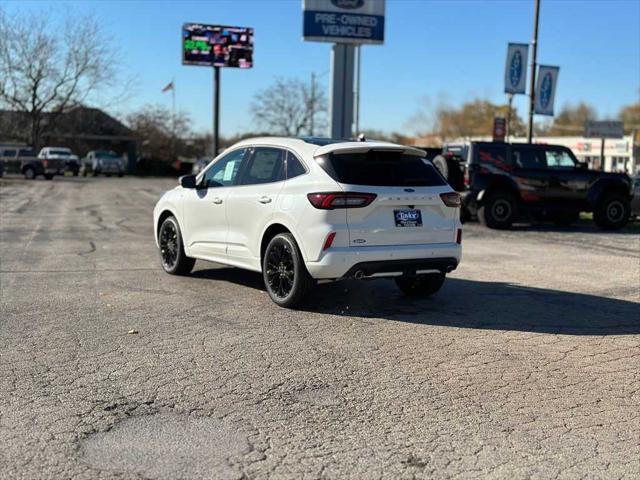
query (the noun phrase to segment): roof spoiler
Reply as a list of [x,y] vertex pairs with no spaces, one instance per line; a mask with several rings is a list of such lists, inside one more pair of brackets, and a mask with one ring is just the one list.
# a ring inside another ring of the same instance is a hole
[[343,143],[330,144],[322,146],[315,150],[314,157],[319,157],[331,153],[336,153],[340,154],[349,153],[364,153],[372,150],[377,151],[383,151],[396,152],[400,151],[408,155],[418,156],[422,157],[426,156],[426,151],[413,147],[381,142],[345,142]]

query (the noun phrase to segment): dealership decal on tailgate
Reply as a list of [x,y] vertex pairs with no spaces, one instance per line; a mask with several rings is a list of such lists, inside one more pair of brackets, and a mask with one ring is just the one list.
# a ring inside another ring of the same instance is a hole
[[395,222],[397,227],[418,227],[422,226],[421,210],[394,210]]

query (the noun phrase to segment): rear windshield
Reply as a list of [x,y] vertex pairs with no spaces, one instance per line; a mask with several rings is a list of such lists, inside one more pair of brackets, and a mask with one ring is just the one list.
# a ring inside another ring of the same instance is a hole
[[115,152],[109,151],[97,151],[96,153],[95,151],[95,156],[99,158],[112,159],[118,159],[119,157]]
[[446,182],[433,166],[423,158],[398,152],[382,151],[371,151],[364,153],[331,154],[327,157],[318,159],[318,162],[327,173],[336,181],[343,184],[377,186],[436,186],[445,185]]

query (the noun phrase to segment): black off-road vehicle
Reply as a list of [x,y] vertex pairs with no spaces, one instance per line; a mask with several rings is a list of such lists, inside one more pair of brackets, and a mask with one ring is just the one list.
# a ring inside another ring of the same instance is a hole
[[589,170],[586,164],[578,161],[569,148],[556,145],[478,142],[445,145],[442,155],[433,159],[434,163],[446,164],[447,172],[443,172],[453,187],[462,193],[464,216],[476,215],[481,223],[491,228],[508,228],[516,221],[524,217],[540,220],[550,220],[561,226],[569,225],[578,219],[580,212],[593,212],[593,218],[598,227],[608,230],[620,229],[627,224],[631,213],[632,181],[628,175]]

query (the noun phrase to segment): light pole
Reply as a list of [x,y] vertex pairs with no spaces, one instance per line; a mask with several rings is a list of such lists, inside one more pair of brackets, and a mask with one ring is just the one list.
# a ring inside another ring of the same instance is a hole
[[531,70],[530,93],[529,115],[528,124],[528,143],[532,143],[533,129],[533,120],[535,104],[535,82],[536,76],[537,54],[538,33],[540,0],[534,0],[535,4],[534,23],[534,34],[532,42],[532,55]]

